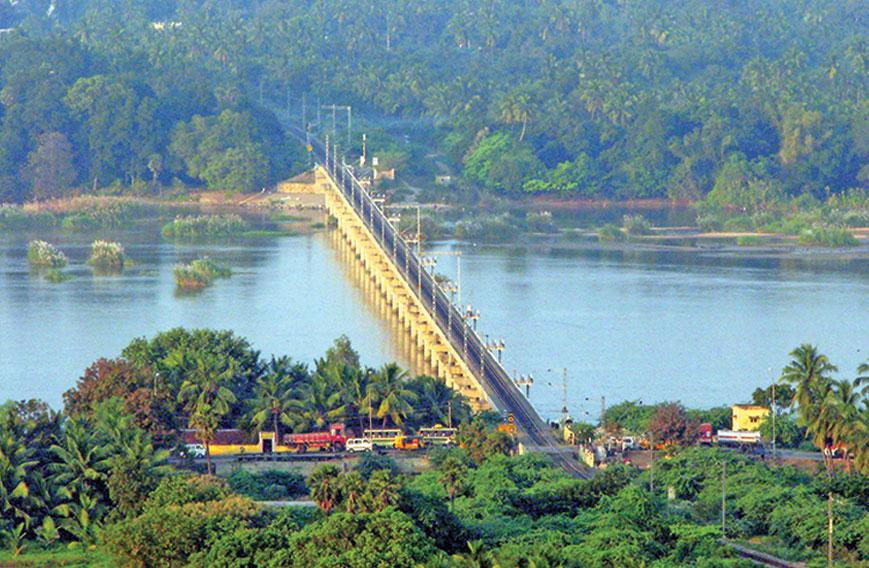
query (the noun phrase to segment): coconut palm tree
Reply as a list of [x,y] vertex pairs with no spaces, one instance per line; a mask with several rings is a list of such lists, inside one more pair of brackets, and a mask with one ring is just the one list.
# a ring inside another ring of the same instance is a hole
[[187,424],[196,431],[198,439],[205,445],[208,473],[212,473],[210,447],[220,423],[221,418],[230,412],[231,406],[237,401],[234,393],[224,385],[231,384],[236,374],[236,362],[200,352],[196,357],[179,389],[178,400],[184,405],[189,417]]
[[826,390],[830,381],[829,374],[838,370],[836,366],[832,364],[826,356],[818,352],[815,346],[808,344],[802,344],[790,353],[792,360],[783,370],[780,381],[786,383],[792,383],[795,387],[795,394],[792,405],[798,404],[802,412],[810,412],[810,407],[824,398],[817,393]]
[[858,375],[855,380],[855,386],[860,388],[860,392],[863,397],[869,396],[869,361],[859,364],[857,369]]
[[342,374],[330,365],[329,371],[319,370],[305,383],[299,389],[289,411],[292,423],[299,427],[306,428],[311,427],[322,428],[333,422],[340,421],[346,412],[346,406],[343,401],[343,395],[339,378]]
[[293,394],[290,377],[276,373],[270,373],[257,380],[254,390],[255,397],[252,403],[250,422],[251,426],[261,431],[270,422],[274,433],[276,445],[280,439],[279,424],[283,424],[287,426],[292,426],[294,413]]
[[375,402],[376,416],[382,420],[382,427],[386,427],[388,418],[392,420],[393,424],[400,425],[412,411],[411,403],[417,399],[414,392],[408,388],[407,378],[409,374],[394,363],[390,363],[383,366],[372,378],[372,390]]
[[30,525],[34,508],[33,496],[30,489],[33,471],[38,462],[32,459],[33,453],[24,443],[9,431],[3,431],[0,435],[0,512],[4,519],[14,520],[20,520],[26,529]]
[[352,471],[343,476],[341,480],[341,493],[343,498],[345,512],[354,513],[361,512],[364,508],[364,502],[365,482],[360,473],[356,471]]

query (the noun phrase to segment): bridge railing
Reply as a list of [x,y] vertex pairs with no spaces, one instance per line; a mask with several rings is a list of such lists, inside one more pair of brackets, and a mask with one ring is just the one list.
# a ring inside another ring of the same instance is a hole
[[456,307],[436,280],[434,276],[426,271],[420,258],[388,218],[385,212],[372,198],[368,191],[353,174],[351,168],[345,164],[337,165],[334,159],[326,161],[326,169],[335,184],[342,192],[377,242],[391,259],[410,288],[416,292],[418,301],[441,329],[455,351],[459,353],[495,405],[501,409],[513,412],[522,427],[537,445],[552,446],[553,441],[546,425],[475,330],[469,324],[463,313]]

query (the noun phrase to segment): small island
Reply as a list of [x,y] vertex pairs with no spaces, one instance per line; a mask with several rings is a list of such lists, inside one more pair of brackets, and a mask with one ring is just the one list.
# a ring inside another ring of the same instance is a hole
[[204,257],[195,260],[188,264],[180,264],[175,267],[174,272],[177,288],[184,290],[200,290],[212,284],[215,279],[229,277],[232,273],[230,269],[220,265],[208,257]]
[[248,223],[240,216],[236,214],[222,214],[214,215],[180,216],[163,226],[161,233],[165,238],[184,239],[202,239],[240,235],[249,229]]
[[34,240],[29,243],[27,259],[30,266],[38,268],[60,269],[66,267],[68,263],[68,259],[66,255],[56,247],[50,243],[40,240]]
[[113,242],[98,240],[92,243],[91,250],[91,255],[88,263],[96,269],[103,271],[121,271],[127,265],[129,261],[126,256],[124,247],[119,242]]

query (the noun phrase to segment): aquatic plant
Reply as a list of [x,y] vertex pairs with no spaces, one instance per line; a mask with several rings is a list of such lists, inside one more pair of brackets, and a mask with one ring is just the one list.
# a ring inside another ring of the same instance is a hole
[[91,250],[91,255],[88,264],[101,269],[121,270],[124,266],[126,260],[124,247],[120,243],[97,240],[92,243]]
[[613,224],[606,224],[598,230],[598,237],[600,241],[623,241],[627,238],[625,234],[620,228]]
[[68,264],[68,260],[65,254],[53,245],[45,241],[39,240],[35,240],[29,242],[28,251],[28,261],[30,265],[35,267],[56,268],[63,268]]
[[231,276],[231,270],[218,264],[208,257],[205,257],[195,260],[188,264],[175,265],[174,273],[176,284],[179,288],[190,290],[196,290],[204,288],[212,284],[215,279],[220,278],[225,278]]
[[35,229],[44,229],[56,226],[58,222],[56,217],[51,212],[33,211],[28,211],[19,206],[8,204],[0,204],[0,231],[21,231]]
[[238,235],[248,230],[248,223],[237,214],[224,214],[218,215],[178,216],[171,222],[164,225],[161,232],[164,237],[188,239],[193,238],[211,238]]
[[817,225],[800,233],[799,240],[800,244],[812,246],[840,247],[851,246],[855,246],[860,243],[847,228],[841,227]]
[[652,226],[650,222],[641,215],[625,215],[623,218],[623,227],[629,235],[635,236],[644,235],[649,235],[652,231]]

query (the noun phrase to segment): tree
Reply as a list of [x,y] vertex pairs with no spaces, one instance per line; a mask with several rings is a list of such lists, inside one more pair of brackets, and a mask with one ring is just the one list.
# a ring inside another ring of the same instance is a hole
[[390,363],[383,366],[372,378],[371,386],[373,390],[376,410],[375,416],[382,419],[382,427],[386,427],[387,419],[391,419],[394,425],[400,425],[412,410],[411,402],[417,399],[414,392],[408,388],[407,380],[408,374],[394,363]]
[[36,149],[30,153],[28,160],[27,173],[30,180],[33,197],[38,200],[60,197],[64,191],[71,189],[76,180],[76,172],[73,162],[73,152],[72,147],[65,135],[59,132],[49,132],[39,136]]
[[236,373],[236,364],[213,355],[197,354],[186,378],[181,384],[178,394],[178,400],[183,403],[188,414],[188,425],[196,431],[198,439],[205,445],[208,470],[211,474],[210,444],[212,443],[221,418],[229,413],[231,404],[236,402],[236,396],[226,385],[232,383]]
[[328,513],[339,504],[341,497],[341,487],[340,470],[337,466],[330,464],[324,464],[315,469],[308,479],[307,484],[310,489],[310,495],[313,500],[317,502],[319,506],[324,512]]
[[270,420],[273,429],[276,445],[280,440],[279,423],[289,426],[293,424],[292,416],[290,409],[293,405],[293,394],[290,376],[274,370],[264,377],[258,379],[254,390],[255,398],[251,405],[253,413],[250,420],[251,425],[261,431]]
[[349,513],[353,513],[360,512],[365,510],[365,495],[366,483],[361,474],[357,471],[352,471],[342,476],[340,486],[340,493],[343,498],[343,510]]
[[752,404],[761,406],[772,407],[773,393],[773,389],[775,389],[775,396],[776,408],[780,411],[792,406],[795,393],[793,388],[788,384],[778,384],[776,385],[771,385],[765,389],[761,388],[757,388],[752,394]]
[[657,406],[649,424],[649,431],[655,440],[668,444],[689,444],[696,438],[698,430],[697,424],[688,419],[684,407],[677,403],[667,403]]
[[790,353],[793,360],[783,369],[780,382],[793,384],[795,389],[792,405],[799,405],[801,416],[807,418],[814,411],[813,406],[823,399],[820,393],[825,392],[829,386],[829,374],[838,370],[825,355],[819,353],[815,345],[803,344]]
[[447,386],[444,380],[425,375],[420,375],[407,382],[408,389],[414,393],[413,414],[407,418],[407,422],[413,427],[431,426],[438,424],[453,427],[457,424],[468,421],[471,417],[471,410],[466,397],[456,390]]
[[467,466],[460,460],[454,456],[449,456],[439,467],[439,481],[444,487],[450,499],[450,504],[451,510],[454,510],[454,502],[456,495],[463,489],[463,479],[467,472]]
[[391,471],[387,469],[378,469],[372,473],[367,482],[364,499],[371,511],[381,511],[398,503],[400,486],[397,480]]

